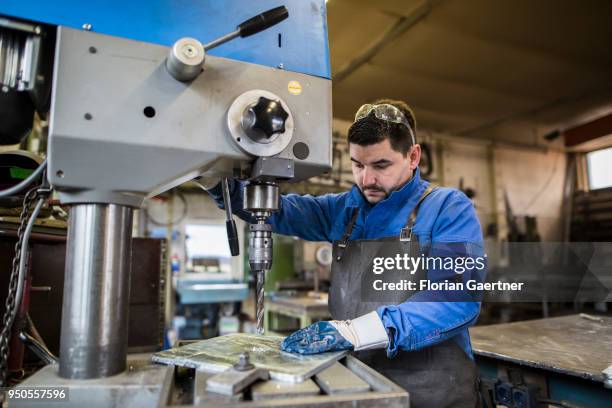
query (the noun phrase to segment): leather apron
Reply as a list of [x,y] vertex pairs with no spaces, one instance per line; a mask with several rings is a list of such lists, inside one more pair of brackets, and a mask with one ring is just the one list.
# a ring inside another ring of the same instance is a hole
[[[400,351],[395,358],[388,358],[384,349],[354,352],[356,357],[409,392],[411,407],[476,407],[480,405],[477,389],[477,371],[474,363],[452,338],[444,342],[414,351]],[[354,213],[341,240],[334,242],[329,307],[333,320],[347,320],[356,318],[386,305],[402,303],[415,292],[393,291],[397,294],[384,293],[384,301],[378,301],[370,296],[364,296],[362,284],[369,285],[375,277],[372,271],[372,259],[379,254],[400,254],[407,253],[412,257],[420,254],[418,237],[411,235],[419,205],[432,190],[430,186],[423,194],[398,237],[394,237],[368,240],[349,240],[358,215],[358,208]],[[426,271],[419,270],[414,273],[418,278],[426,279]]]

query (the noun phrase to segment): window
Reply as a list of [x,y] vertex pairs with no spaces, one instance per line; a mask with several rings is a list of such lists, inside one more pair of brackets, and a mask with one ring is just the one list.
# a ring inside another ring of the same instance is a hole
[[185,226],[186,242],[187,270],[193,272],[230,272],[231,264],[231,256],[227,240],[226,229],[224,225],[214,224],[189,224]]
[[587,153],[588,178],[589,182],[589,187],[591,190],[612,187],[612,148],[605,148],[607,149],[598,150]]

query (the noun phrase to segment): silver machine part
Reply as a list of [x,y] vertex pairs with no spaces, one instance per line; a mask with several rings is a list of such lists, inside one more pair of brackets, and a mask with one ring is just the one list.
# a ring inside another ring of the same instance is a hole
[[[249,168],[256,156],[274,156],[295,161],[293,182],[303,180],[330,170],[332,161],[331,112],[331,80],[207,55],[204,71],[189,83],[177,81],[168,71],[165,64],[170,50],[166,47],[102,35],[92,32],[58,27],[49,135],[49,181],[58,192],[62,203],[94,202],[119,204],[139,208],[146,196],[153,196],[201,175],[233,177],[236,169]],[[245,107],[270,92],[283,102],[283,108],[290,113],[285,124],[285,135],[279,135],[273,143],[261,144],[267,150],[248,152],[240,148],[233,136],[230,125],[241,128],[241,120]],[[231,107],[238,98],[251,90],[252,97],[239,110],[235,121],[229,120]],[[306,160],[295,158],[292,146],[297,143],[309,145],[310,153]],[[303,90],[300,95],[290,94],[288,84],[298,80]],[[145,163],[163,163],[163,165],[142,165]]]
[[267,183],[250,183],[245,186],[243,202],[243,209],[256,215],[259,212],[274,212],[279,210],[280,196],[278,184],[272,183]]
[[130,262],[131,258],[132,208],[111,204],[79,204],[71,207],[69,220],[60,347],[59,375],[64,378],[73,379],[88,379],[112,376],[126,370]]
[[4,18],[0,18],[0,91],[14,90],[23,91],[30,91],[34,89],[36,82],[40,56],[41,42],[41,27],[37,25],[11,20]]
[[280,180],[289,180],[294,178],[294,161],[289,159],[259,157],[253,164],[251,172],[251,178],[255,180],[261,178],[270,178]]
[[[176,367],[150,363],[150,355],[130,355],[129,370],[110,378],[76,382],[58,377],[56,365],[47,365],[15,388],[25,390],[34,387],[67,387],[69,391],[69,399],[55,403],[64,407],[152,407],[175,408],[220,406],[238,408],[291,407],[334,408],[339,406],[378,407],[397,408],[409,406],[409,393],[368,366],[354,357],[349,355],[340,360],[341,364],[369,385],[369,391],[329,394],[316,380],[308,379],[301,383],[294,383],[276,380],[259,381],[252,386],[231,396],[211,392],[206,389],[207,381],[218,373],[207,370],[194,370],[193,375],[181,375]],[[10,407],[41,407],[41,401],[34,399],[9,400]],[[244,396],[249,394],[249,389],[253,396],[253,401]],[[304,385],[313,391],[304,393]]]
[[240,34],[240,30],[236,30],[216,39],[211,42],[208,43],[203,46],[205,51],[207,51],[217,47],[233,39],[238,37]]
[[265,272],[271,269],[273,253],[273,242],[271,225],[267,224],[266,221],[271,214],[279,210],[280,202],[279,186],[275,183],[267,182],[251,182],[244,187],[243,206],[244,209],[252,214],[257,222],[249,225],[250,232],[249,245],[249,262],[250,268],[256,279],[256,302],[255,309],[257,333],[264,334]]
[[250,232],[249,245],[249,263],[252,271],[267,270],[271,269],[272,263],[272,253],[273,249],[272,233],[272,229],[270,225],[265,223],[270,213],[257,213],[260,215],[256,217],[256,223],[250,224],[249,227]]
[[166,67],[169,73],[177,80],[185,82],[195,79],[202,71],[205,60],[205,50],[201,43],[196,39],[185,37],[177,41],[172,47],[166,61]]
[[[370,388],[366,391],[352,391],[345,393],[329,393],[315,380],[309,379],[297,384],[272,380],[258,382],[250,388],[254,400],[249,400],[244,397],[248,392],[239,392],[231,396],[208,392],[206,384],[215,374],[197,369],[194,374],[195,379],[183,384],[168,377],[160,393],[159,407],[170,407],[203,406],[218,406],[238,408],[243,407],[257,408],[270,407],[297,407],[320,408],[351,407],[371,408],[378,407],[397,408],[410,406],[409,401],[409,393],[351,355],[344,357],[340,362],[345,368],[365,382]],[[171,397],[182,392],[190,393],[189,400],[194,402],[177,402]],[[317,391],[304,393],[304,386]],[[266,390],[258,391],[266,384],[270,385]],[[346,380],[340,377],[339,382]]]
[[59,376],[57,364],[47,365],[18,385],[15,389],[50,388],[64,388],[68,397],[64,400],[14,399],[9,401],[9,407],[27,407],[40,408],[44,407],[105,408],[114,407],[147,408],[157,406],[163,386],[167,380],[172,380],[173,374],[172,367],[168,367],[151,363],[149,354],[129,354],[127,363],[128,369],[121,373],[110,377],[79,381],[63,378]]
[[257,381],[269,379],[269,374],[267,370],[254,367],[248,370],[239,370],[235,368],[231,368],[222,373],[213,376],[206,381],[206,390],[213,393],[222,394],[228,396],[232,396],[242,391]]

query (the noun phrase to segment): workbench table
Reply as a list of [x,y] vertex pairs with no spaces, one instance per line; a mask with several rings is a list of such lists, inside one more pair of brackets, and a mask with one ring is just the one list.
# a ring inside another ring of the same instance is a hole
[[331,317],[326,299],[320,299],[304,296],[300,297],[275,297],[267,298],[265,308],[266,312],[265,325],[266,332],[276,329],[278,320],[276,316],[280,315],[287,316],[299,319],[300,328],[306,327],[314,322],[322,320],[327,320]]
[[604,386],[606,378],[602,372],[612,365],[612,317],[584,315],[567,316],[474,327],[470,329],[473,350],[481,373],[481,378],[503,378],[508,367],[517,369],[525,373],[526,378],[531,377],[550,398],[571,401],[577,404],[591,407],[602,406],[612,406],[612,390]]

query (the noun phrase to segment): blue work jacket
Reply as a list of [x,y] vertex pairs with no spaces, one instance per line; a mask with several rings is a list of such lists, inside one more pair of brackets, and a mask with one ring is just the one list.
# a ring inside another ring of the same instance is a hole
[[[290,194],[281,196],[280,210],[269,219],[275,233],[294,236],[311,241],[336,241],[341,239],[352,216],[354,208],[359,208],[359,214],[349,239],[375,239],[387,237],[397,237],[429,183],[421,178],[418,168],[410,181],[373,206],[367,202],[356,185],[346,192],[319,196]],[[392,333],[393,338],[387,350],[388,356],[394,356],[400,350],[417,350],[453,338],[469,357],[473,359],[468,328],[474,324],[480,311],[480,303],[475,301],[459,302],[427,302],[427,293],[417,293],[418,301],[413,297],[402,304],[379,307],[377,311],[388,333]],[[437,188],[424,200],[419,209],[413,231],[418,236],[420,245],[443,243],[465,243],[466,254],[471,256],[482,255],[483,247],[482,231],[473,204],[461,191],[450,188]],[[238,188],[240,183],[235,181],[229,184],[233,212],[246,221],[252,221],[250,214],[242,210],[242,188]],[[223,208],[221,189],[219,185],[209,191],[219,206]]]

